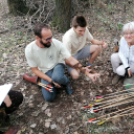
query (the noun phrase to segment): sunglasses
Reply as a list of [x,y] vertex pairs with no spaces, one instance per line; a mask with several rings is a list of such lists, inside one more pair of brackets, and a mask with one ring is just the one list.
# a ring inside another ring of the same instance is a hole
[[51,40],[53,36],[50,37],[46,39],[43,40],[50,41]]

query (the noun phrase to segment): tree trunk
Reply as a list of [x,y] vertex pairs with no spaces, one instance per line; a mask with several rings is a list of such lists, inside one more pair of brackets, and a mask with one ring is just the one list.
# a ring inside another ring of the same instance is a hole
[[8,0],[8,2],[9,12],[15,15],[22,15],[27,13],[28,9],[28,7],[26,7],[26,1],[24,0]]
[[53,20],[53,24],[54,22],[56,27],[57,26],[59,30],[59,31],[64,32],[70,28],[71,13],[71,1],[73,0],[55,0],[56,4],[56,14]]

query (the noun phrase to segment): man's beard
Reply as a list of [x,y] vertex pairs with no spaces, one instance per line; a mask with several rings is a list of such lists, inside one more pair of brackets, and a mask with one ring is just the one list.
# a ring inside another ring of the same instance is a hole
[[50,41],[49,44],[43,43],[41,40],[40,42],[44,47],[49,48],[51,45]]

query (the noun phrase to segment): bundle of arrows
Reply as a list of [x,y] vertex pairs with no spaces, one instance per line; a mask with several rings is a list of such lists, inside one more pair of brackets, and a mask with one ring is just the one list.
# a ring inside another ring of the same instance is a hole
[[[98,123],[96,124],[100,125],[111,119],[124,116],[130,115],[134,114],[134,112],[132,112],[134,109],[133,102],[134,104],[134,88],[130,88],[130,89],[119,91],[109,94],[101,96],[97,96],[93,98],[93,102],[87,106],[81,108],[81,109],[85,109],[89,112],[87,113],[94,113],[104,110],[106,111],[110,109],[114,110],[114,112],[109,113],[105,115],[95,118],[92,118],[87,121],[90,123]],[[117,110],[117,108],[121,107],[122,105],[127,107],[122,109]],[[125,85],[125,87],[129,87],[132,85]],[[132,106],[130,106],[128,107],[128,104]]]

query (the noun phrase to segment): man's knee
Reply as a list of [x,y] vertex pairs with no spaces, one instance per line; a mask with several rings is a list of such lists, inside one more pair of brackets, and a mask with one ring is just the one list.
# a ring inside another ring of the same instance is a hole
[[54,101],[54,100],[56,97],[56,93],[55,88],[53,88],[53,92],[50,92],[46,90],[46,89],[42,87],[42,92],[43,96],[46,101],[50,102]]
[[56,77],[58,76],[53,76],[52,79],[54,82],[59,83],[59,84],[64,82],[64,75],[62,76],[60,76]]
[[102,46],[100,45],[97,46],[97,51],[101,52],[100,51],[102,50]]
[[44,99],[48,102],[53,102],[56,96],[55,94],[51,93],[48,95],[49,94],[45,95],[43,94]]
[[78,79],[80,75],[79,74],[78,72],[74,72],[76,73],[71,73],[72,78],[74,79]]
[[102,47],[100,45],[96,45],[95,48],[94,52],[96,52],[100,53],[102,51]]

